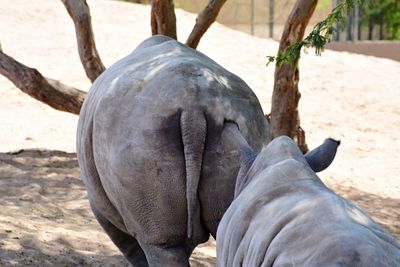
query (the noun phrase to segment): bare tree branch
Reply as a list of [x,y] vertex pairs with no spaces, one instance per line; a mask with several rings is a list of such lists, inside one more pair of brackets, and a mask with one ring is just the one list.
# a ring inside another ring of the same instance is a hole
[[151,14],[151,21],[152,35],[160,34],[168,36],[172,38],[177,39],[176,24],[176,19],[173,0],[152,0],[151,7],[152,5]]
[[226,0],[210,0],[209,2],[202,12],[197,16],[196,23],[185,44],[193,48],[197,48],[199,41],[210,26],[216,19],[222,7]]
[[40,74],[36,69],[30,68],[20,63],[11,57],[7,55],[0,50],[0,73],[14,83],[20,90],[34,98],[58,110],[69,112],[75,114],[79,114],[83,101],[87,93],[72,87],[70,87],[52,79],[47,79]]
[[63,3],[74,23],[77,40],[79,55],[87,76],[92,82],[105,70],[105,68],[101,60],[96,47],[91,23],[91,19],[89,7],[86,2],[86,0],[61,0]]
[[[299,73],[298,62],[292,64],[286,63],[276,66],[275,73],[275,80],[272,98],[271,117],[271,131],[273,138],[282,135],[286,135],[296,140],[303,152],[308,150],[305,140],[305,134],[300,125],[300,119],[298,109],[298,103],[301,95],[298,89],[299,77]],[[314,11],[318,1],[316,0],[297,0],[293,9],[287,21],[280,41],[279,52],[285,51],[290,45],[303,40],[305,29]]]

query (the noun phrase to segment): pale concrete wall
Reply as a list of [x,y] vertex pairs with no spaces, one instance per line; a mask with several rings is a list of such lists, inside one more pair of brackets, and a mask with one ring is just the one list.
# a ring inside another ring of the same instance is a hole
[[[218,22],[235,29],[245,32],[250,33],[251,25],[251,0],[228,0],[223,7],[217,19]],[[269,35],[268,27],[269,15],[269,0],[255,0],[255,36],[266,37]],[[296,0],[275,0],[274,37],[276,39],[280,39],[284,24]],[[197,13],[201,11],[207,4],[209,0],[175,0],[175,6],[186,10],[190,12]],[[309,24],[313,25],[317,22],[325,18],[332,8],[331,1],[323,1],[325,4],[318,7]]]
[[331,43],[327,45],[327,49],[338,51],[344,51],[361,54],[392,59],[395,60],[400,61],[400,42],[386,41],[364,41],[362,42],[337,42]]

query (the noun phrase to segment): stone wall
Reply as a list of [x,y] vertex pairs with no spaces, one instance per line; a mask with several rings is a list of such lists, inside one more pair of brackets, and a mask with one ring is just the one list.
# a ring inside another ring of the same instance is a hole
[[327,45],[326,48],[337,51],[343,51],[367,55],[384,58],[392,59],[400,62],[400,42],[396,41],[363,41],[361,42],[334,42]]

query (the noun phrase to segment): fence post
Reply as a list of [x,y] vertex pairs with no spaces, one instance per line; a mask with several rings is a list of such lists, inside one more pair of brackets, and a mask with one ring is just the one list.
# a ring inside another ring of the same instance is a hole
[[274,26],[274,0],[269,0],[269,37],[272,38],[273,38],[274,34],[273,30]]
[[[339,40],[340,42],[340,33],[339,24],[337,21],[335,24],[335,28],[334,41],[338,42]],[[338,0],[333,0],[333,8],[337,7],[338,3]]]
[[254,35],[255,31],[255,0],[251,0],[251,35]]
[[351,9],[349,12],[347,19],[346,28],[346,40],[349,41],[353,41],[353,33],[354,15],[354,9]]

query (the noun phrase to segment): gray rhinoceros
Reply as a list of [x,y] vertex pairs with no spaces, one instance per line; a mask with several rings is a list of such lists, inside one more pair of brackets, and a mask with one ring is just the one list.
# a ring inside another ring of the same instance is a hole
[[[353,267],[364,266],[379,267],[400,266],[400,245],[398,241],[360,209],[349,201],[337,195],[325,186],[312,169],[294,142],[287,137],[280,137],[273,140],[258,154],[251,149],[234,124],[226,125],[222,135],[227,152],[232,151],[241,155],[242,166],[239,172],[234,200],[220,222],[217,234],[217,266],[222,267],[243,266],[252,267],[265,266],[305,266],[309,267],[330,266],[343,266]],[[317,153],[321,159],[328,150],[323,149]],[[326,156],[332,157],[329,151]]]
[[236,122],[252,148],[257,151],[270,140],[269,127],[257,98],[243,80],[223,68],[205,55],[165,36],[153,36],[142,43],[130,54],[110,67],[95,81],[86,98],[80,114],[77,135],[77,150],[82,179],[87,188],[89,201],[96,218],[115,244],[123,253],[130,263],[136,266],[186,266],[193,249],[200,243],[207,241],[210,232],[215,238],[217,225],[233,198],[236,178],[240,163],[237,155],[225,155],[221,145],[221,134],[226,121]]

